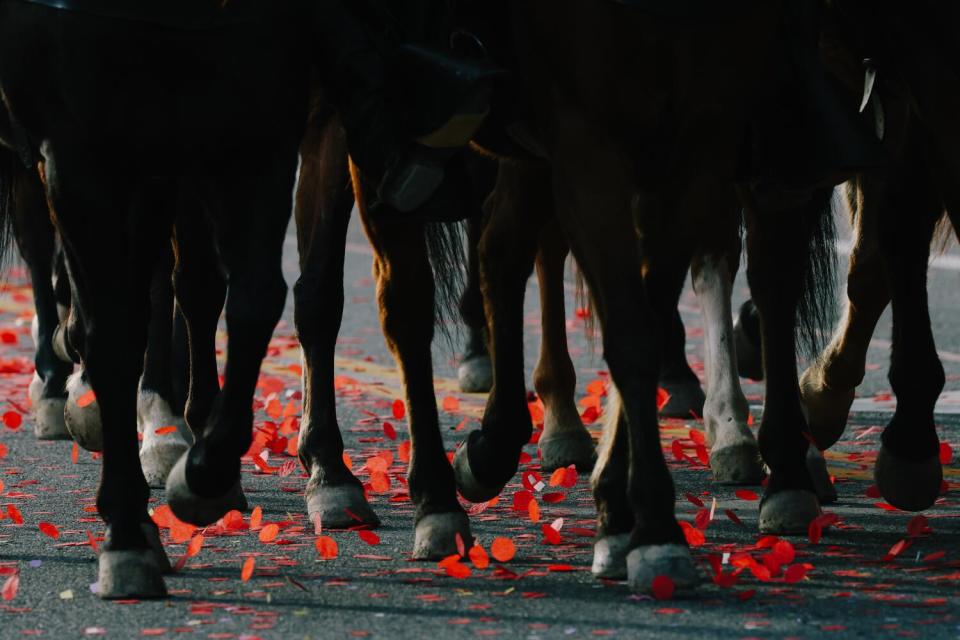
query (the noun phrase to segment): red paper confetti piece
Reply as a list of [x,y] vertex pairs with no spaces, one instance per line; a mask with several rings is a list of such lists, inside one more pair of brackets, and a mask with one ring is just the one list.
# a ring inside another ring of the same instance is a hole
[[177,432],[177,427],[172,425],[166,425],[168,426],[163,426],[156,429],[154,433],[159,436],[167,435],[173,433]]
[[15,524],[19,525],[23,523],[23,518],[21,513],[19,509],[14,505],[11,504],[6,506],[7,514]]
[[396,431],[391,422],[383,422],[383,431],[386,437],[390,440],[394,440],[398,437]]
[[326,560],[330,560],[336,558],[338,554],[338,544],[331,536],[319,536],[315,541],[315,546],[320,557]]
[[278,524],[271,523],[263,526],[259,534],[259,540],[264,543],[267,543],[271,542],[277,538],[280,529]]
[[443,399],[442,404],[443,410],[449,412],[455,412],[459,410],[460,406],[460,402],[458,398],[451,396],[447,396]]
[[259,505],[252,510],[250,518],[250,529],[256,529],[260,527],[262,520],[262,509]]
[[96,397],[94,391],[91,389],[86,392],[79,397],[76,402],[78,407],[84,408],[92,404],[96,401]]
[[255,559],[252,557],[247,557],[242,566],[241,573],[241,579],[243,582],[247,582],[253,574],[255,566]]
[[380,544],[380,539],[378,535],[374,532],[370,530],[365,529],[357,531],[358,536],[362,541],[371,546],[375,546]]
[[392,414],[395,420],[401,420],[404,418],[406,411],[404,402],[400,399],[396,399],[392,405]]
[[23,419],[20,413],[13,411],[8,411],[3,414],[2,419],[5,426],[12,430],[17,430],[21,426]]
[[535,523],[539,522],[540,518],[540,509],[538,504],[535,499],[531,499],[528,504],[528,512],[529,518],[531,522]]
[[939,452],[939,457],[941,464],[948,465],[952,463],[953,457],[953,449],[949,443],[944,442],[940,443]]
[[41,522],[38,526],[39,530],[45,535],[53,539],[59,539],[60,534],[58,528],[54,525],[50,523],[46,522]]
[[412,443],[408,440],[407,440],[400,443],[397,450],[397,456],[400,461],[407,463],[409,463],[411,459]]
[[516,548],[514,542],[508,538],[498,537],[492,541],[490,552],[493,558],[499,562],[508,562],[514,558],[516,553]]
[[469,551],[469,558],[474,567],[480,570],[486,569],[490,563],[489,556],[482,546],[475,544]]
[[203,534],[198,533],[191,539],[186,551],[186,557],[193,557],[199,554],[204,544],[204,538]]
[[0,592],[2,595],[3,600],[8,601],[13,600],[16,596],[18,592],[20,583],[19,573],[15,573],[6,580]]
[[751,490],[745,489],[740,489],[735,491],[735,496],[740,499],[746,501],[756,501],[760,499],[757,493]]
[[657,600],[668,600],[672,598],[675,590],[675,585],[672,579],[667,576],[659,575],[654,578],[652,582],[652,591],[653,597]]
[[667,390],[662,388],[658,388],[656,397],[657,407],[658,411],[661,411],[669,402],[671,396]]
[[72,446],[71,453],[71,458],[72,464],[76,465],[78,463],[79,453],[79,446],[75,441]]

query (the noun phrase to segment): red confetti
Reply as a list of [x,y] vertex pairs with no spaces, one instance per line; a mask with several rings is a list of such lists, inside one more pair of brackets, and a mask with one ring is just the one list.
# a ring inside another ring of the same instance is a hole
[[375,546],[380,544],[380,539],[378,535],[374,532],[369,530],[364,529],[357,532],[359,538],[368,545]]
[[950,444],[945,442],[940,444],[939,451],[939,457],[941,464],[948,465],[952,463],[953,456],[953,452],[952,448]]
[[404,418],[406,411],[404,401],[397,399],[393,402],[392,409],[392,413],[393,417],[397,420],[401,420]]
[[654,578],[652,582],[652,591],[653,597],[657,600],[668,600],[672,598],[675,590],[675,585],[671,578],[667,576],[659,575]]
[[259,540],[264,543],[271,542],[276,539],[279,533],[279,526],[273,522],[264,526],[259,533]]
[[21,426],[23,419],[20,413],[13,411],[7,411],[2,415],[3,422],[6,427],[12,430],[16,430]]
[[662,388],[658,388],[656,400],[657,404],[657,408],[659,412],[667,405],[670,399],[670,394],[666,390]]
[[11,504],[7,506],[7,512],[8,516],[12,519],[14,523],[18,525],[23,523],[23,518],[21,513],[16,506]]
[[395,440],[397,436],[396,430],[390,422],[383,422],[383,430],[386,437],[391,440]]
[[155,435],[161,436],[177,432],[177,427],[172,425],[167,426],[163,426],[155,430]]
[[255,559],[252,557],[248,557],[244,562],[242,566],[241,575],[241,579],[244,583],[249,580],[253,574],[255,566]]
[[493,540],[491,546],[491,554],[496,561],[501,562],[508,562],[515,557],[516,551],[516,547],[512,540],[502,537],[498,537]]
[[96,401],[96,397],[94,391],[91,389],[79,397],[76,402],[78,407],[84,408],[92,404]]
[[14,599],[18,593],[20,580],[19,573],[10,576],[5,582],[0,592],[4,601],[9,601]]
[[727,509],[724,514],[733,522],[738,525],[743,526],[743,524],[741,520],[733,510]]
[[490,563],[488,554],[479,544],[475,544],[469,551],[469,558],[474,567],[481,570],[486,569]]
[[331,536],[319,536],[315,541],[315,546],[320,557],[326,560],[330,560],[336,558],[338,554],[338,544]]
[[60,535],[58,528],[54,525],[50,523],[45,522],[41,522],[38,526],[40,531],[45,535],[53,539],[58,539]]
[[193,537],[188,545],[186,552],[186,557],[193,557],[199,554],[204,544],[204,535],[199,533]]
[[746,501],[756,501],[760,499],[757,493],[751,490],[745,489],[740,489],[735,491],[735,496],[740,499]]
[[72,464],[77,464],[79,456],[79,446],[75,441],[72,446],[71,453],[71,458]]
[[455,412],[459,410],[460,406],[460,402],[458,398],[452,396],[448,396],[443,399],[442,404],[443,410],[449,412]]

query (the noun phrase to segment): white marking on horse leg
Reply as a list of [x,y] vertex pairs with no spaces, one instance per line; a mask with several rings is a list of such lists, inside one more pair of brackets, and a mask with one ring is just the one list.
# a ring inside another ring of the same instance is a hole
[[175,414],[167,401],[155,392],[140,389],[138,400],[138,430],[143,436],[140,452],[141,464],[145,478],[150,486],[156,488],[164,487],[169,472],[194,440],[183,418]]

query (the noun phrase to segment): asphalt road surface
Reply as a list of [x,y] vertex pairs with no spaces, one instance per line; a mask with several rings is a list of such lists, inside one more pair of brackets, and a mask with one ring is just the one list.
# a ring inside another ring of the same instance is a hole
[[[100,460],[66,442],[39,443],[33,439],[28,416],[20,427],[0,426],[0,585],[0,637],[321,638],[371,637],[390,638],[518,637],[547,639],[600,637],[731,638],[954,638],[960,636],[960,356],[958,258],[952,252],[936,260],[930,279],[933,324],[948,377],[937,415],[943,441],[952,444],[953,455],[945,471],[950,490],[923,519],[887,508],[871,491],[872,458],[892,405],[886,375],[890,319],[882,321],[845,440],[827,456],[841,499],[827,510],[840,518],[816,544],[802,535],[777,548],[785,571],[742,570],[736,578],[711,581],[710,555],[719,557],[725,577],[744,552],[762,563],[772,540],[758,542],[755,496],[711,484],[708,470],[694,458],[671,462],[678,489],[677,514],[691,523],[702,508],[714,514],[695,550],[706,580],[694,599],[656,601],[632,595],[622,583],[597,581],[589,575],[593,502],[583,476],[572,488],[548,487],[534,493],[541,513],[534,523],[529,510],[515,511],[513,495],[522,490],[520,474],[498,502],[472,517],[473,532],[488,552],[495,537],[511,539],[516,557],[481,570],[466,562],[471,575],[453,578],[435,563],[411,562],[412,510],[406,496],[398,450],[405,438],[404,422],[391,415],[394,400],[401,397],[401,383],[380,334],[370,271],[372,252],[355,224],[347,251],[345,320],[338,347],[339,416],[354,469],[367,482],[366,460],[375,456],[392,458],[389,489],[370,494],[383,523],[375,545],[351,531],[329,533],[339,546],[335,559],[320,559],[301,496],[305,480],[286,454],[272,455],[267,475],[247,460],[242,481],[251,505],[262,508],[262,524],[279,524],[279,536],[265,544],[245,513],[242,529],[162,530],[173,562],[185,555],[188,540],[200,548],[167,583],[171,598],[152,602],[102,602],[91,592],[96,578],[95,544],[103,529],[93,505]],[[30,374],[30,292],[21,269],[11,269],[0,297],[0,396],[4,412],[24,410]],[[275,399],[296,416],[300,406],[299,357],[293,333],[291,300],[265,368],[258,399],[276,415]],[[455,379],[456,355],[440,345],[435,349],[438,395],[448,451],[476,424],[484,398],[457,393]],[[568,299],[568,327],[578,374],[578,398],[584,397],[586,384],[602,378],[603,362],[588,338]],[[682,300],[690,361],[702,371],[702,332],[695,296],[688,290]],[[528,294],[526,362],[529,382],[540,335],[534,283]],[[664,446],[703,426],[693,421],[663,423]],[[296,279],[295,244],[291,233],[286,260],[289,284]],[[758,415],[762,386],[750,383],[745,389]],[[560,530],[560,544],[545,544],[544,525]],[[253,576],[242,581],[240,566],[253,557]],[[396,424],[397,439],[388,438],[383,422]],[[165,504],[162,491],[151,500],[155,510]],[[256,424],[275,419],[259,409]],[[747,294],[741,279],[737,300]]]

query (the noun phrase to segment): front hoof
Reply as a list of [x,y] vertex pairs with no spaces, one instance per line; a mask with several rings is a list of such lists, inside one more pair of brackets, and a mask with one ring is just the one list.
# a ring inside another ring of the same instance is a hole
[[468,393],[488,393],[493,386],[493,372],[491,360],[488,355],[484,354],[466,358],[458,368],[458,380],[461,391]]
[[468,516],[462,511],[429,514],[419,519],[415,527],[415,537],[412,557],[417,560],[440,560],[449,556],[459,553],[456,536],[460,535],[465,549],[469,549],[473,542]]
[[462,497],[470,502],[477,503],[487,502],[498,496],[504,487],[492,487],[485,485],[478,481],[470,466],[468,451],[470,439],[457,449],[452,462],[457,487]]
[[838,442],[844,434],[850,409],[855,397],[855,389],[833,390],[826,386],[816,364],[803,372],[800,382],[801,399],[806,410],[807,420],[811,435],[821,451],[827,450]]
[[141,467],[148,484],[151,488],[163,488],[172,469],[180,458],[188,451],[189,445],[181,439],[177,438],[174,434],[170,434],[175,440],[164,443],[153,442],[148,445],[146,443],[140,452]]
[[932,507],[940,494],[943,478],[942,465],[937,455],[922,461],[910,461],[899,457],[886,447],[882,445],[874,467],[874,476],[877,487],[885,500],[896,508],[906,511],[922,511]]
[[838,500],[838,495],[830,476],[823,453],[814,446],[810,446],[807,455],[806,460],[807,468],[812,480],[815,492],[821,505],[834,503]]
[[668,418],[689,419],[702,417],[704,412],[705,396],[698,379],[694,378],[674,381],[662,380],[661,385],[667,392],[670,397],[658,414],[662,417]]
[[722,484],[741,485],[751,485],[758,484],[763,480],[765,473],[758,446],[754,440],[720,447],[710,452],[710,465],[715,481]]
[[804,534],[808,531],[810,522],[821,514],[820,507],[816,494],[810,491],[800,490],[785,490],[765,496],[760,505],[759,526],[760,533],[779,535]]
[[634,592],[642,594],[652,594],[653,581],[659,576],[665,576],[672,581],[675,594],[682,595],[691,593],[700,582],[700,576],[687,546],[680,544],[667,544],[663,545],[651,545],[636,547],[627,554],[627,562],[628,584]]
[[37,373],[34,374],[29,387],[29,397],[33,408],[34,428],[35,437],[40,440],[70,440],[71,436],[66,426],[64,414],[66,405],[66,399],[58,397],[48,398],[43,397],[44,383]]
[[[100,453],[103,449],[103,434],[101,418],[99,408],[95,398],[87,404],[92,389],[83,378],[83,373],[78,371],[68,377],[66,387],[68,394],[64,413],[65,425],[72,439],[80,446],[89,451]],[[79,403],[82,400],[86,403],[82,408]]]
[[162,576],[162,572],[157,563],[155,554],[149,550],[139,550],[137,551],[104,551],[99,556],[98,595],[103,599],[146,599],[166,597],[167,593]]
[[210,526],[231,510],[247,511],[247,503],[238,478],[235,484],[222,496],[209,498],[198,495],[190,489],[186,476],[186,468],[188,453],[184,453],[174,466],[167,478],[166,485],[166,494],[169,506],[179,520],[198,526]]
[[310,520],[315,522],[318,517],[323,529],[345,529],[358,526],[378,527],[381,522],[366,499],[362,487],[354,483],[337,485],[322,485],[307,489],[306,496],[307,509]]
[[630,534],[615,534],[605,536],[595,541],[591,571],[595,577],[616,580],[625,580],[628,574],[627,567],[627,555],[629,550]]
[[567,431],[548,437],[541,437],[538,444],[540,451],[540,460],[542,469],[546,472],[551,472],[559,468],[563,468],[574,465],[578,471],[585,473],[592,470],[597,458],[596,449],[592,437],[582,426],[579,431]]

